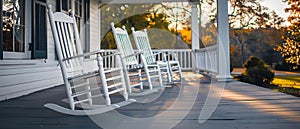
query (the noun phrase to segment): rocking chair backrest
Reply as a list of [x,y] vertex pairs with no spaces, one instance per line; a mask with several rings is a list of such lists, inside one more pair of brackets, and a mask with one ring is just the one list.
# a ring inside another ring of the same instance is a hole
[[52,11],[49,11],[50,23],[52,27],[53,35],[57,54],[62,70],[66,75],[67,73],[68,77],[72,76],[75,76],[82,73],[83,71],[83,58],[79,58],[67,60],[66,59],[76,56],[83,53],[82,50],[77,27],[76,22],[74,15],[74,12],[72,12],[72,17],[69,16],[64,13],[60,12],[53,13]]
[[132,30],[132,31],[135,42],[138,49],[142,51],[145,58],[147,64],[154,64],[156,61],[151,48],[147,34],[146,29],[143,30],[145,31],[135,31],[133,27]]
[[[132,47],[130,39],[126,30],[125,26],[124,26],[121,28],[116,28],[114,27],[114,23],[111,23],[113,33],[114,33],[115,38],[118,50],[119,51],[121,52],[121,56],[124,57],[131,55],[135,53]],[[133,57],[135,56],[130,56],[132,57],[125,58],[124,63],[125,63],[127,67],[127,65],[134,65],[138,64],[137,58]]]

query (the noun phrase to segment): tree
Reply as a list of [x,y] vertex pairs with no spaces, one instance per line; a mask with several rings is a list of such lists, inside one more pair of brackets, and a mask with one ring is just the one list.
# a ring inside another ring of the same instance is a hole
[[[160,46],[152,46],[158,48],[167,48],[164,46],[168,46],[171,48],[170,46],[176,46],[177,38],[178,37],[182,38],[179,40],[183,40],[188,46],[191,42],[191,36],[190,14],[191,6],[187,3],[175,3],[171,3],[149,4],[132,4],[126,5],[128,4],[102,5],[100,6],[101,12],[101,30],[102,34],[101,37],[103,37],[101,41],[101,48],[115,49],[116,45],[111,31],[110,24],[112,22],[114,22],[116,26],[120,27],[124,24],[129,34],[131,34],[131,27],[135,27],[135,30],[139,30],[147,28],[157,28],[163,31],[159,31],[164,34],[159,35],[153,34],[156,36],[149,35],[149,40],[152,36],[152,38],[161,39],[162,35],[169,37],[169,41],[164,44],[160,43]],[[170,23],[176,23],[176,27],[170,29]],[[179,25],[184,30],[178,31],[177,29]],[[175,42],[169,42],[174,40],[172,39],[176,40]],[[180,36],[176,35],[178,32]],[[169,32],[170,34],[165,34]],[[173,34],[173,36],[169,35]]]
[[281,26],[280,26],[285,20],[277,14],[276,13],[275,11],[272,11],[270,17],[271,19],[268,24],[272,27],[275,28],[281,28]]
[[270,18],[268,11],[269,11],[267,7],[261,5],[258,0],[229,0],[230,4],[230,5],[232,8],[231,12],[229,15],[230,26],[236,28],[242,28],[247,27],[247,28],[256,26],[261,27],[266,26],[267,24],[267,22]]
[[286,62],[291,64],[293,65],[295,69],[299,67],[300,63],[300,1],[298,0],[284,0],[284,2],[287,2],[289,6],[289,7],[285,9],[285,11],[290,13],[288,20],[291,24],[290,26],[286,28],[286,32],[283,38],[285,40],[284,43],[277,47],[277,50],[281,51],[282,56],[285,58]]
[[[129,4],[131,5],[123,4],[125,5],[122,4],[118,5],[104,5],[100,7],[101,11],[101,32],[103,32],[101,36],[102,37],[103,37],[101,41],[101,48],[104,49],[114,49],[117,47],[116,46],[110,25],[111,22],[114,22],[117,27],[125,26],[129,34],[131,34],[131,27],[135,27],[135,30],[139,30],[147,28],[158,28],[162,30],[169,30],[168,26],[169,26],[170,22],[166,19],[169,17],[165,14],[157,11],[153,11],[153,8],[157,5],[149,4]],[[131,45],[135,46],[134,43]],[[161,37],[157,37],[155,38],[159,38]],[[158,36],[160,35],[155,35]]]
[[[244,61],[252,55],[259,57],[269,64],[276,63],[268,57],[273,57],[275,51],[272,49],[279,44],[280,38],[277,38],[282,36],[280,32],[280,27],[284,20],[277,15],[275,11],[271,11],[266,7],[260,4],[260,0],[229,0],[229,6],[232,6],[229,9],[229,14],[230,36],[230,42],[233,47],[236,56],[238,50],[240,55],[233,58],[232,62],[240,62],[233,65],[237,67],[244,63]],[[276,55],[274,59],[278,57],[281,57]]]

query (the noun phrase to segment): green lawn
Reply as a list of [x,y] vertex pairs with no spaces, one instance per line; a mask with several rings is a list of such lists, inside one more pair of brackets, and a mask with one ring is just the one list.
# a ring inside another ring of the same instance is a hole
[[[300,97],[300,76],[275,76],[274,80],[270,83],[274,85],[269,85],[263,87],[265,87],[271,89],[275,91],[284,93],[299,97]],[[235,80],[240,81],[238,77],[238,75],[233,75],[233,76]]]
[[283,87],[291,87],[295,88],[300,89],[300,76],[276,76],[272,82],[272,84],[273,84]]

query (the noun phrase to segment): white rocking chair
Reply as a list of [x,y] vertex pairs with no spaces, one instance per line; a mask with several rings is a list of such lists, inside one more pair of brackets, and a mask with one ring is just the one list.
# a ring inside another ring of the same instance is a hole
[[[64,13],[60,12],[53,13],[51,9],[51,5],[48,5],[48,13],[50,21],[52,32],[54,39],[55,45],[59,63],[61,70],[62,75],[67,94],[67,103],[69,103],[70,108],[66,108],[52,103],[45,104],[44,106],[58,112],[71,115],[94,115],[110,111],[115,109],[129,104],[136,100],[128,99],[128,96],[125,84],[125,80],[123,74],[123,68],[115,68],[107,70],[104,70],[103,65],[102,58],[108,56],[117,56],[118,53],[110,55],[102,56],[100,55],[100,51],[97,51],[83,54],[82,50],[75,18],[72,11],[72,18]],[[119,93],[124,97],[124,100],[118,103],[111,104],[111,94]],[[96,79],[101,80],[99,84],[95,83],[95,78]],[[90,63],[89,67],[84,67],[89,63]],[[91,66],[96,68],[92,69],[90,68]],[[92,78],[94,81],[91,81]]]
[[[111,23],[112,30],[115,40],[118,49],[121,54],[121,59],[124,70],[125,75],[127,84],[127,89],[129,93],[129,95],[136,96],[140,96],[150,94],[158,91],[159,89],[164,88],[162,81],[160,69],[159,65],[155,64],[147,64],[145,59],[141,52],[135,53],[132,47],[130,39],[127,32],[124,25],[123,28],[115,28],[114,23]],[[156,79],[154,78],[158,79],[159,84],[160,85],[154,88],[153,87],[152,80],[150,79]],[[148,90],[144,90],[144,80],[143,82],[144,76],[147,82],[148,82],[149,88]],[[134,78],[138,78],[138,83],[134,83]],[[141,57],[141,65],[139,62],[137,57]],[[138,89],[135,87],[139,87],[139,88],[136,93],[132,91]],[[144,74],[141,73],[144,72]]]
[[[176,54],[171,52],[166,54],[164,53],[153,53],[150,45],[146,29],[143,30],[145,31],[135,31],[133,27],[132,26],[132,31],[135,43],[137,47],[143,54],[146,59],[146,61],[148,64],[152,64],[156,63],[156,64],[160,65],[161,71],[163,71],[167,76],[169,82],[181,81],[182,75],[181,68]],[[158,61],[155,59],[156,55],[161,55],[163,56],[163,60],[162,61]]]
[[160,66],[160,71],[161,69],[162,76],[166,76],[169,83],[172,82],[171,77],[170,71],[169,70],[168,63],[164,61],[158,61],[156,60],[156,56],[158,56],[163,55],[163,59],[165,57],[165,53],[161,53],[161,52],[153,54],[152,49],[151,49],[147,35],[148,34],[142,31],[135,31],[135,30],[132,26],[132,32],[135,43],[139,51],[142,52],[142,53],[145,58],[147,64],[156,64]]

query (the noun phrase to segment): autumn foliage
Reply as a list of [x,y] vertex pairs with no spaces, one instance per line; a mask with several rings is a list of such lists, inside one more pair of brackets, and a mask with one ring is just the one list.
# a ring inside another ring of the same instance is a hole
[[285,11],[290,13],[288,20],[291,24],[290,26],[286,28],[286,32],[283,38],[285,40],[283,44],[279,45],[276,49],[279,51],[281,51],[282,56],[285,58],[286,62],[292,64],[296,70],[300,65],[300,1],[298,0],[285,0],[285,2],[287,2],[289,6],[289,7],[285,9]]

